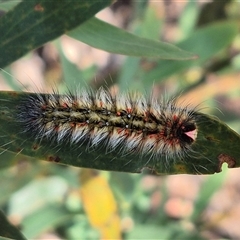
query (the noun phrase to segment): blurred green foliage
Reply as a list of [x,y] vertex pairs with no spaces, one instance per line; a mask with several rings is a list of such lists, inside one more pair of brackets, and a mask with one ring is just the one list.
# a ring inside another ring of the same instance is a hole
[[[199,54],[199,61],[175,61],[142,59],[128,56],[121,67],[105,81],[111,84],[112,80],[119,85],[122,90],[130,89],[149,92],[152,85],[162,83],[157,87],[170,89],[170,95],[177,91],[188,93],[194,92],[196,98],[202,100],[197,91],[198,87],[207,83],[208,74],[236,74],[240,68],[240,35],[238,30],[240,15],[235,9],[240,9],[239,1],[224,1],[225,4],[219,4],[217,0],[202,7],[194,1],[189,1],[185,6],[179,18],[175,22],[175,26],[180,34],[176,39],[177,45],[189,51]],[[97,239],[99,235],[98,231],[90,226],[88,217],[85,213],[79,193],[79,180],[80,170],[73,168],[47,163],[34,162],[30,163],[23,160],[13,167],[1,169],[0,204],[1,208],[21,230],[28,239],[36,238],[46,232],[50,232],[62,238],[71,239]],[[168,186],[168,177],[159,177],[151,176],[155,183],[152,187],[147,180],[149,172],[145,175],[136,175],[121,173],[99,173],[108,179],[117,201],[119,209],[119,214],[122,221],[122,239],[203,239],[208,238],[203,234],[214,232],[219,238],[224,236],[222,231],[217,232],[205,222],[204,214],[214,193],[221,187],[226,177],[226,169],[222,174],[214,175],[204,180],[198,176],[194,177],[201,182],[197,199],[190,200],[194,210],[188,215],[174,217],[170,215],[166,209],[166,205],[171,196]],[[153,39],[164,37],[164,26],[167,20],[163,17],[158,18],[154,13],[153,8],[144,1],[132,1],[133,17],[128,26],[135,34]],[[59,51],[65,84],[69,86],[73,85],[73,79],[84,79],[84,83],[92,84],[92,79],[99,74],[96,65],[84,70],[80,70],[65,57],[60,41],[56,40],[56,45]],[[239,117],[234,113],[226,112],[225,116],[219,115],[240,133]],[[231,99],[239,98],[239,94],[234,87],[226,95]],[[5,231],[7,227],[2,224],[4,217],[0,215],[0,236],[7,236]],[[208,104],[213,107],[219,107],[212,95],[208,100]],[[9,237],[20,236],[16,227],[13,231],[9,230],[8,234],[13,233]],[[158,194],[161,198],[154,207],[153,201]],[[7,80],[16,85],[9,75],[4,75]],[[211,9],[211,18],[206,18],[208,9]],[[146,181],[150,186],[144,188],[142,183]],[[3,6],[8,10],[7,1]],[[6,70],[11,73],[11,67]],[[233,237],[226,234],[229,239]]]

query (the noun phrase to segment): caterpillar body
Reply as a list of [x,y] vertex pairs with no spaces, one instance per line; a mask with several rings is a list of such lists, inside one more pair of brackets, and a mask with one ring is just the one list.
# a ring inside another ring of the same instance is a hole
[[104,89],[102,87],[96,91],[87,90],[61,95],[55,93],[51,94],[37,94],[24,98],[18,106],[18,110],[17,119],[23,127],[23,131],[31,134],[36,139],[44,139],[55,143],[67,142],[77,147],[85,144],[88,150],[93,150],[104,145],[106,153],[117,150],[123,155],[132,154],[137,154],[141,157],[148,155],[148,159],[157,159],[161,158],[172,159],[182,159],[187,155],[191,155],[192,149],[192,145],[196,141],[198,130],[196,119],[195,110],[187,107],[179,108],[176,105],[175,100],[161,101],[152,98],[148,99],[141,95],[128,93],[124,94],[115,95]]

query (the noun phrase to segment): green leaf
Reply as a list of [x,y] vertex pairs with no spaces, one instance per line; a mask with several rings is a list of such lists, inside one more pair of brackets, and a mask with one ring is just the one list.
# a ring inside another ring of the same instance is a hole
[[[65,86],[75,86],[77,82],[79,84],[84,84],[83,76],[82,72],[76,65],[71,62],[66,58],[61,46],[60,41],[56,41],[56,45],[59,53],[59,56],[62,67],[64,83],[67,85]],[[77,75],[77,79],[76,77]]]
[[171,233],[169,229],[169,227],[159,226],[150,225],[144,224],[137,224],[139,225],[135,225],[132,231],[130,231],[127,235],[127,239],[169,239],[169,237]]
[[[144,82],[142,81],[138,81],[139,77],[136,73],[136,68],[137,70],[141,60],[141,59],[134,57],[128,57],[125,61],[122,67],[118,79],[118,83],[121,90],[126,90],[126,88],[129,92],[129,84],[131,81],[131,89],[134,89],[134,91],[144,92],[145,88],[144,87]],[[134,80],[134,81],[131,80],[135,79]]]
[[26,239],[23,235],[18,229],[18,228],[14,226],[10,223],[9,222],[6,217],[2,211],[0,211],[0,237],[5,237],[3,238],[11,239],[26,240]]
[[4,11],[8,11],[14,7],[22,1],[20,0],[16,0],[14,1],[1,1],[0,4],[0,9]]
[[143,38],[137,36],[115,27],[96,18],[92,18],[92,19],[86,22],[77,28],[72,31],[68,33],[68,35],[93,47],[101,49],[109,52],[131,56],[140,57],[151,57],[164,59],[168,59],[183,60],[196,58],[196,55],[188,52],[184,51],[177,47],[168,43],[164,43],[159,41]]
[[200,9],[196,1],[189,1],[186,5],[179,19],[179,27],[182,32],[184,36],[188,36],[194,29],[197,24],[197,21],[200,13]]
[[72,0],[67,1],[63,0],[54,1],[44,0],[30,0],[32,1],[25,0],[19,4],[0,18],[0,33],[1,31],[0,40],[0,69],[21,57],[31,50],[35,49],[43,44],[56,38],[81,24],[92,17],[99,11],[111,3],[111,0],[96,0],[92,1],[84,0],[80,1]]
[[56,205],[50,204],[43,207],[29,215],[24,219],[22,223],[23,227],[23,231],[26,236],[30,239],[37,239],[35,238],[39,236],[39,234],[46,232],[46,231],[72,220],[73,214],[69,213],[66,209],[61,206],[57,204]]
[[[37,99],[37,95],[33,93],[0,92],[0,143],[2,154],[8,152],[13,156],[14,152],[16,157],[26,157],[31,160],[42,160],[80,167],[90,168],[113,171],[132,172],[141,172],[143,168],[148,168],[159,174],[210,174],[221,171],[221,167],[224,162],[227,162],[229,167],[240,167],[240,137],[237,133],[230,129],[227,125],[212,117],[201,113],[194,113],[194,117],[197,127],[197,138],[192,145],[192,152],[183,159],[167,159],[164,157],[154,160],[150,158],[152,156],[142,156],[131,154],[125,156],[116,150],[106,154],[106,149],[104,145],[91,151],[86,144],[75,145],[67,142],[58,143],[48,139],[36,140],[30,133],[26,133],[21,125],[16,118],[17,107],[22,100],[30,96]],[[7,165],[6,160],[0,154],[0,161]],[[9,161],[10,164],[14,161]]]
[[[67,183],[62,177],[58,176],[51,176],[51,177],[36,179],[28,182],[25,186],[21,188],[13,194],[11,196],[10,201],[8,205],[9,206],[8,211],[9,215],[16,214],[20,216],[25,216],[30,214],[34,211],[40,206],[44,205],[47,202],[57,202],[64,197],[67,192]],[[61,186],[61,188],[58,187]]]

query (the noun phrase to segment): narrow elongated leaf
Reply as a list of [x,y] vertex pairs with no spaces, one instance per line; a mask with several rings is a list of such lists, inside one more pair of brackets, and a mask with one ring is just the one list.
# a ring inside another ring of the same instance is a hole
[[73,0],[66,1],[64,0],[53,1],[45,0],[30,0],[32,1],[25,0],[19,4],[0,18],[0,67],[2,68],[21,57],[28,52],[56,38],[79,25],[93,16],[99,11],[111,3],[111,0],[96,0],[92,1],[84,0],[79,1]]
[[48,230],[65,223],[73,218],[73,217],[74,216],[61,206],[57,205],[51,205],[49,204],[36,211],[32,214],[27,216],[23,221],[22,226],[23,224],[23,231],[28,238],[29,239],[37,239],[38,235],[42,233],[47,231]]
[[4,11],[8,11],[14,7],[22,1],[20,0],[16,0],[18,1],[1,1],[0,4],[0,9]]
[[139,37],[133,34],[127,32],[111,25],[100,20],[96,18],[92,18],[92,19],[86,22],[77,28],[72,31],[68,33],[68,35],[93,47],[101,49],[109,52],[126,55],[140,57],[153,57],[163,59],[167,59],[184,60],[196,58],[195,54],[185,51],[171,44],[153,40]]
[[[14,152],[17,158],[26,156],[31,159],[40,159],[70,165],[81,167],[115,171],[132,172],[141,172],[144,168],[148,168],[159,174],[181,174],[185,173],[194,174],[210,174],[221,171],[221,167],[224,162],[227,162],[229,167],[240,167],[240,136],[226,125],[215,118],[199,113],[193,113],[196,122],[197,132],[197,138],[191,146],[192,150],[190,154],[186,154],[185,159],[174,159],[164,156],[157,159],[152,159],[151,156],[146,156],[131,154],[125,155],[116,150],[108,153],[104,145],[98,148],[91,149],[85,144],[73,144],[66,139],[60,143],[53,139],[35,139],[31,133],[26,133],[16,117],[16,110],[20,102],[28,96],[38,99],[36,94],[30,93],[4,92],[0,92],[0,145],[2,153],[8,152],[12,155]],[[0,162],[4,162],[7,160],[0,154]]]

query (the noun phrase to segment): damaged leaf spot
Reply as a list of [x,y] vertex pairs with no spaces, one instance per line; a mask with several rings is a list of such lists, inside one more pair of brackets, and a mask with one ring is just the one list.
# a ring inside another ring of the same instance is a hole
[[21,153],[23,149],[21,148],[17,148],[16,151],[17,153]]
[[58,162],[56,163],[60,162],[60,157],[58,156],[49,156],[48,159],[48,161],[53,162]]
[[36,6],[35,4],[34,10],[39,12],[43,12],[44,10],[44,8],[40,5],[42,4],[37,4]]
[[216,172],[221,172],[222,170],[222,165],[223,163],[227,163],[228,164],[228,168],[234,168],[236,164],[236,160],[232,157],[226,154],[220,154],[218,157],[219,163],[218,167],[218,171]]
[[39,149],[39,145],[38,144],[34,144],[32,147],[33,150],[38,150]]

